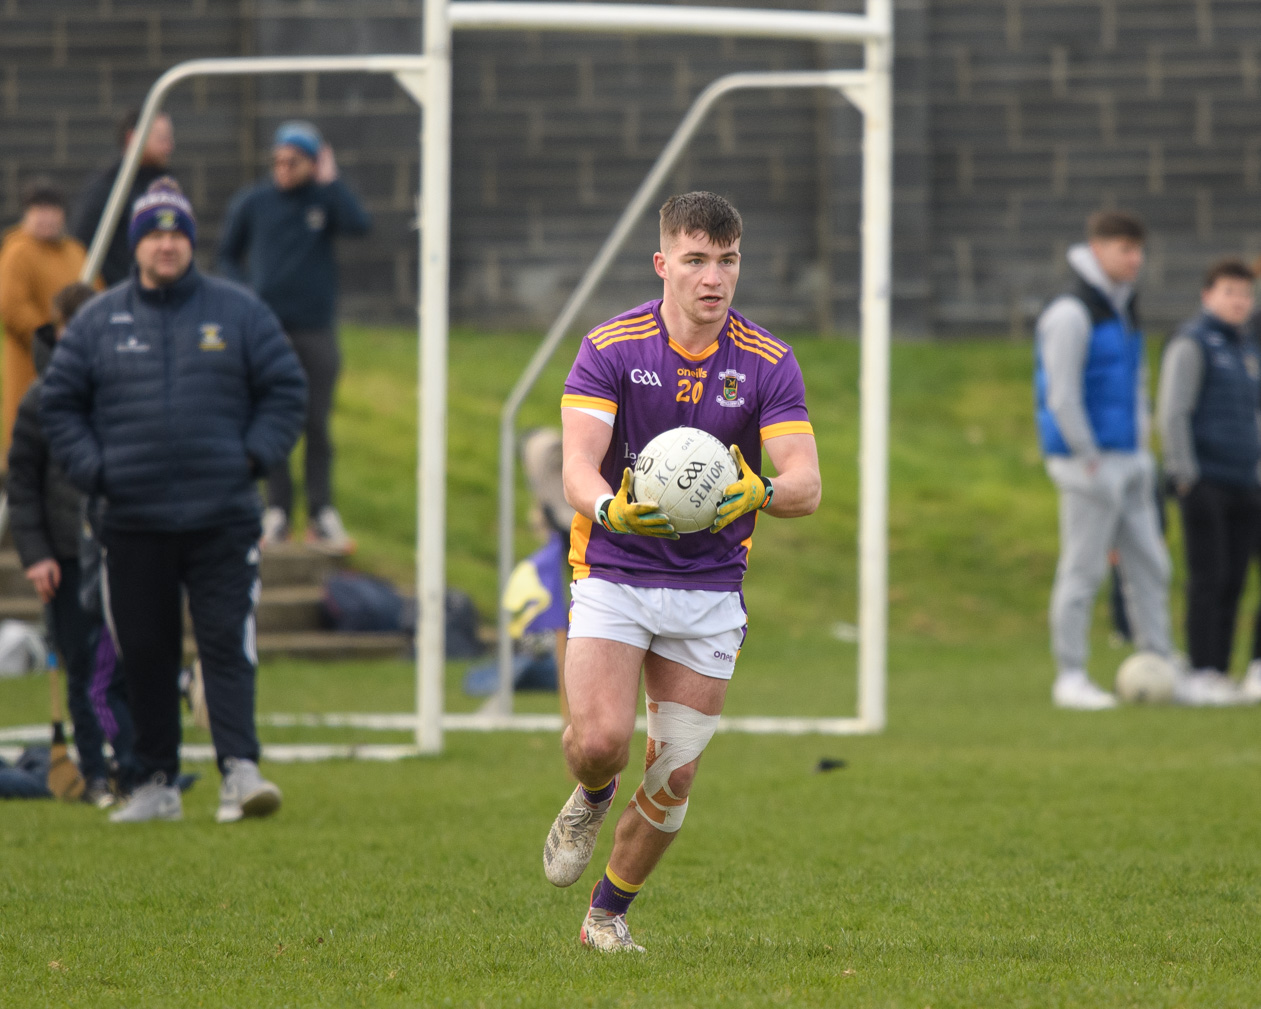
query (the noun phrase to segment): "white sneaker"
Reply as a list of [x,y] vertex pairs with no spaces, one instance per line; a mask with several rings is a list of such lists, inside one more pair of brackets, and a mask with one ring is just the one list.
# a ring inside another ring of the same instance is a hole
[[1261,660],[1253,660],[1249,665],[1242,681],[1239,686],[1239,692],[1244,702],[1249,704],[1261,702]]
[[337,510],[331,506],[326,506],[309,520],[306,535],[306,543],[320,552],[335,556],[344,556],[354,553],[357,544],[348,534]]
[[1093,711],[1117,708],[1118,702],[1115,696],[1094,684],[1083,671],[1066,671],[1059,674],[1054,682],[1052,694],[1053,704],[1057,707],[1065,709]]
[[158,772],[151,780],[136,788],[123,807],[109,814],[110,823],[132,823],[156,820],[177,821],[182,820],[182,802],[179,789],[172,785],[168,785],[163,774]]
[[287,540],[289,532],[288,516],[282,508],[272,506],[265,509],[262,519],[262,534],[260,540],[260,544],[263,549],[271,548]]
[[584,945],[604,952],[645,952],[645,948],[635,943],[630,934],[624,914],[613,914],[603,909],[590,907],[580,931],[580,940]]
[[1245,703],[1244,695],[1228,676],[1213,669],[1204,669],[1194,671],[1179,678],[1174,687],[1174,699],[1176,703],[1186,706],[1201,706],[1216,707],[1233,706]]
[[283,794],[276,785],[263,779],[257,765],[249,759],[228,757],[224,761],[224,775],[220,791],[220,803],[216,815],[216,822],[221,823],[235,822],[247,817],[263,817],[274,813],[280,806]]
[[602,825],[612,804],[612,798],[594,807],[583,798],[581,785],[576,788],[553,822],[546,839],[543,858],[546,877],[557,887],[569,887],[580,878],[590,861]]

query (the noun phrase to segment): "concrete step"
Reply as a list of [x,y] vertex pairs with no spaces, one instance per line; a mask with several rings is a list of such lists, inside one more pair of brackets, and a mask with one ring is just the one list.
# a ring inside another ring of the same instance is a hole
[[[319,660],[346,660],[406,657],[413,643],[410,635],[398,633],[337,633],[322,631],[289,632],[260,633],[258,637],[258,650],[261,657],[286,657]],[[195,643],[191,635],[185,638],[184,649],[187,656],[195,654]]]
[[0,597],[29,595],[34,599],[34,591],[27,579],[15,551],[11,550],[2,550],[0,554]]
[[320,603],[323,590],[317,585],[292,585],[275,588],[268,588],[265,580],[256,615],[259,635],[274,633],[311,631],[320,630]]
[[347,567],[349,561],[344,557],[334,557],[323,554],[298,541],[288,541],[268,548],[263,553],[260,573],[264,587],[276,587],[298,585],[321,585],[326,577]]

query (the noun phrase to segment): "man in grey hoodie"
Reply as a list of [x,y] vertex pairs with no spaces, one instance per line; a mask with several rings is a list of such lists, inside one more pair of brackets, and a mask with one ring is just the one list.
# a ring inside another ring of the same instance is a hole
[[1096,594],[1107,573],[1109,550],[1117,550],[1127,605],[1139,649],[1171,656],[1167,589],[1171,568],[1154,504],[1155,463],[1148,449],[1150,427],[1144,342],[1136,317],[1134,287],[1143,263],[1145,232],[1142,222],[1126,212],[1104,211],[1090,216],[1086,243],[1073,246],[1067,256],[1075,281],[1073,288],[1053,301],[1037,321],[1035,385],[1039,438],[1048,473],[1059,491],[1060,556],[1050,606],[1052,647],[1058,670],[1051,697],[1057,706],[1091,711],[1114,707],[1117,699],[1091,681],[1086,673],[1090,622]]

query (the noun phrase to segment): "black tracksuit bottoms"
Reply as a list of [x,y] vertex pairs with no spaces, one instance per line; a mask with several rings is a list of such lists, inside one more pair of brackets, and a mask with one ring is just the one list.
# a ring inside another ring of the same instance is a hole
[[227,756],[259,760],[259,748],[254,721],[256,668],[257,664],[255,614],[259,591],[259,522],[251,521],[193,531],[168,533],[106,529],[102,535],[107,615],[124,666],[135,729],[135,756],[142,781],[160,772],[173,782],[178,772],[181,729],[179,678],[183,646],[182,590],[186,592],[196,645],[202,666],[211,731],[220,770]]
[[[331,437],[330,422],[336,384],[341,365],[341,356],[336,329],[331,327],[315,330],[286,330],[305,373],[308,385],[308,400],[305,425],[305,460],[304,473],[308,518],[313,518],[324,508],[332,504],[332,469],[334,450]],[[269,506],[280,508],[288,516],[292,514],[294,489],[289,460],[285,459],[267,474]]]
[[1193,669],[1212,669],[1222,672],[1229,672],[1239,603],[1243,590],[1261,515],[1258,509],[1258,492],[1256,488],[1237,486],[1201,479],[1180,499],[1187,564],[1187,648]]

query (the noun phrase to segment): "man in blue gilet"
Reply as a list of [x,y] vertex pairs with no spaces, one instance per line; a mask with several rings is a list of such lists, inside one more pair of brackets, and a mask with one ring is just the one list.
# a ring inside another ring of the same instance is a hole
[[1095,597],[1109,567],[1108,551],[1116,549],[1137,648],[1171,656],[1167,591],[1171,565],[1161,532],[1154,500],[1155,463],[1148,449],[1149,419],[1144,341],[1135,312],[1134,286],[1143,263],[1145,228],[1137,217],[1118,211],[1094,213],[1087,223],[1087,243],[1073,246],[1067,253],[1075,284],[1046,308],[1037,321],[1035,383],[1038,433],[1048,472],[1059,491],[1060,553],[1050,607],[1052,647],[1058,671],[1051,696],[1057,707],[1090,710],[1113,708],[1117,700],[1090,680],[1086,671],[1090,623]]
[[1180,700],[1189,704],[1223,705],[1261,699],[1261,669],[1250,669],[1241,692],[1228,677],[1237,614],[1258,527],[1258,464],[1261,460],[1258,409],[1261,390],[1261,360],[1246,328],[1253,305],[1253,272],[1242,260],[1224,259],[1208,270],[1201,290],[1201,312],[1182,327],[1167,346],[1162,361],[1157,411],[1166,469],[1179,497],[1187,564],[1187,648],[1193,672],[1181,683]]

